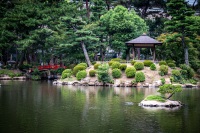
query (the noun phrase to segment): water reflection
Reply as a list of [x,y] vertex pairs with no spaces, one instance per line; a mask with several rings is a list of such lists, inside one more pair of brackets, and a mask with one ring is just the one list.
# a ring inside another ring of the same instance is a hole
[[82,86],[55,86],[50,82],[42,82],[22,81],[18,82],[12,81],[0,81],[1,84],[7,84],[0,88],[0,132],[54,132],[58,133],[63,132],[75,133],[86,132],[136,132],[144,133],[161,132],[200,132],[199,123],[200,125],[200,89],[184,89],[182,93],[179,93],[173,96],[173,100],[179,100],[186,105],[178,109],[169,110],[150,108],[145,108],[138,106],[138,103],[148,95],[157,94],[157,89],[149,88],[117,88]]

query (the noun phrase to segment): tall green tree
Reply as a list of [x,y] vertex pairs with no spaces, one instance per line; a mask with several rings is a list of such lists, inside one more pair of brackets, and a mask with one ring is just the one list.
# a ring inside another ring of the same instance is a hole
[[168,21],[164,24],[166,24],[166,28],[170,33],[174,32],[178,32],[181,38],[181,43],[184,50],[184,56],[185,64],[189,65],[188,44],[186,42],[185,38],[189,36],[193,35],[196,29],[196,26],[195,26],[193,21],[190,21],[192,20],[187,18],[191,16],[195,13],[187,6],[187,3],[183,0],[169,0],[169,2],[167,4],[168,13],[172,16],[171,20]]
[[147,27],[146,24],[143,19],[138,16],[133,10],[129,11],[125,8],[122,6],[118,6],[111,10],[110,10],[100,18],[100,24],[104,25],[106,28],[105,30],[108,32],[109,36],[109,41],[111,48],[115,50],[119,53],[124,52],[126,49],[125,42],[129,40],[138,36],[147,31]]

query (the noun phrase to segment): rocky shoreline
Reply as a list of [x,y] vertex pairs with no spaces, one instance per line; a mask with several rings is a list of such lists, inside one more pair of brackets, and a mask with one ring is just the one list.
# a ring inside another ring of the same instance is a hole
[[[56,85],[67,85],[82,86],[103,86],[103,83],[99,82],[97,81],[99,80],[95,80],[83,79],[85,80],[77,81],[67,81],[57,80],[53,81],[53,84]],[[149,83],[142,83],[132,84],[132,83],[127,81],[125,82],[117,82],[116,80],[113,84],[109,83],[106,83],[104,86],[122,87],[143,87],[154,88],[158,87],[162,85],[160,82],[156,82],[151,84]],[[200,86],[200,83],[196,84],[198,85],[190,84],[186,84],[180,85],[184,88],[196,88]]]

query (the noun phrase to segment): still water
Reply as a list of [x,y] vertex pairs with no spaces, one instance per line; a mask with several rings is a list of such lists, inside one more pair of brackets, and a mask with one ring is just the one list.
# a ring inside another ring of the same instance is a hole
[[142,88],[114,88],[94,87],[54,86],[51,82],[45,81],[34,82],[32,81],[0,81],[1,86],[0,89],[0,133],[113,133],[189,133],[200,133],[200,89],[196,89],[186,88],[180,93],[172,97],[172,99],[181,101],[186,105],[182,107],[174,109],[153,109],[143,108],[137,105],[143,98],[150,94],[156,94],[156,89]]

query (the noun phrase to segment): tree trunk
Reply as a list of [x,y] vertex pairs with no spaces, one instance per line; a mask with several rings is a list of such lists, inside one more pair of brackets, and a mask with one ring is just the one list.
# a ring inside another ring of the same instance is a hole
[[87,15],[88,19],[90,16],[90,12],[88,2],[88,0],[86,0],[86,5]]
[[167,99],[170,99],[173,95],[175,93],[171,93],[168,97]]
[[182,36],[181,40],[182,38],[182,45],[184,49],[184,53],[185,63],[187,65],[189,65],[189,62],[188,55],[189,57],[188,52],[188,48],[185,43],[185,36],[183,32]]
[[91,64],[86,48],[84,42],[81,42],[82,50],[83,48],[84,55],[86,59],[87,63],[90,68]]

